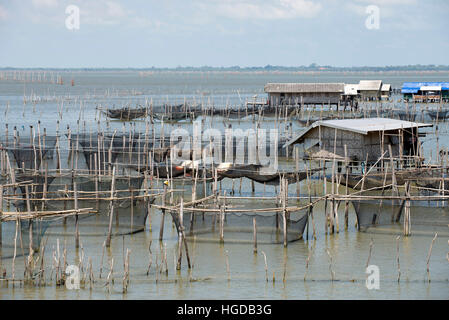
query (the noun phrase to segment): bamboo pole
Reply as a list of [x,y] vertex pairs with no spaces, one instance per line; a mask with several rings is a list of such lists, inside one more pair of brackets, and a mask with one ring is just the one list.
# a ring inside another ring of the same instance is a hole
[[399,244],[400,236],[397,236],[396,240],[397,248],[397,262],[398,276],[397,280],[399,283],[401,275],[400,266],[399,249]]
[[369,253],[365,268],[367,268],[369,266],[370,258],[371,260],[372,251],[374,243],[372,237],[369,245],[370,246],[369,249]]
[[[345,171],[346,175],[345,188],[345,195],[348,196],[348,185],[349,173],[349,169],[347,153],[347,146],[345,143],[344,147],[345,157]],[[344,220],[345,230],[349,229],[348,228],[348,221],[349,201],[345,201],[345,215]]]
[[[178,258],[176,266],[176,270],[180,270],[181,269],[182,255],[182,246],[183,236],[182,232],[183,226],[183,200],[181,197],[181,199],[178,218]],[[193,212],[192,215],[194,214]]]
[[[165,209],[162,209],[161,221],[160,225],[159,240],[160,241],[164,240],[163,239],[164,228],[165,218]],[[165,207],[166,195],[166,187],[164,184],[164,194],[162,198],[162,206]]]
[[257,254],[257,232],[256,217],[253,217],[253,244],[254,242],[253,249],[253,253]]
[[265,270],[265,274],[266,282],[268,282],[268,268],[266,255],[264,251],[262,251],[262,253],[264,257]]
[[427,264],[426,262],[427,267],[426,269],[428,280],[429,283],[430,281],[430,261],[433,245],[436,239],[438,234],[436,232],[435,235],[432,240],[429,250],[427,258]]
[[106,241],[106,247],[108,247],[109,248],[111,243],[112,229],[112,225],[114,210],[114,203],[115,183],[115,178],[116,166],[113,167],[112,176],[111,191],[110,210],[109,225],[108,229],[108,233]]
[[281,183],[283,187],[281,191],[282,197],[282,208],[283,228],[283,243],[284,247],[287,247],[288,238],[287,237],[287,213],[286,206],[287,208],[286,200],[287,202],[286,195],[287,197],[286,190],[286,185],[287,181],[283,178],[282,177]]
[[404,236],[410,236],[411,234],[411,226],[410,203],[410,182],[408,181],[406,181],[405,188],[406,197],[405,202],[405,207],[404,226]]
[[79,248],[80,244],[80,242],[79,237],[80,239],[79,230],[78,211],[79,210],[78,203],[78,199],[77,182],[74,182],[74,186],[73,184],[74,190],[74,201],[75,219],[75,248]]

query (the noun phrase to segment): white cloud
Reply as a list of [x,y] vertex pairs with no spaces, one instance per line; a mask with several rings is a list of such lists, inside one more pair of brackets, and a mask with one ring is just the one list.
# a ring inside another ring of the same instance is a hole
[[97,1],[89,1],[85,0],[83,1],[79,1],[80,12],[82,23],[93,25],[109,25],[127,23],[129,18],[133,15],[132,11],[125,8],[122,5],[115,1],[109,1],[105,0]]
[[415,4],[418,2],[415,0],[357,0],[357,2],[360,2],[365,3],[368,5],[383,5],[387,6],[396,5],[410,5]]
[[51,8],[59,6],[58,5],[58,1],[56,0],[32,0],[32,2],[35,7],[40,7],[38,8],[45,7],[51,7]]
[[379,7],[383,16],[386,17],[390,17],[394,15],[394,13],[398,12],[398,7],[402,6],[405,8],[409,8],[412,6],[416,6],[418,0],[354,0],[356,1],[346,3],[346,8],[359,15],[366,15],[366,8],[371,5],[375,5]]
[[222,16],[233,19],[261,19],[265,20],[290,19],[300,17],[313,17],[320,11],[322,7],[320,3],[307,0],[276,0],[254,1],[245,0],[243,1],[231,0],[211,1],[209,0],[203,3],[198,3],[199,6],[208,11],[212,12],[216,15]]
[[110,1],[106,1],[105,3],[106,7],[106,15],[112,18],[121,18],[127,16],[128,11],[124,9],[120,4]]

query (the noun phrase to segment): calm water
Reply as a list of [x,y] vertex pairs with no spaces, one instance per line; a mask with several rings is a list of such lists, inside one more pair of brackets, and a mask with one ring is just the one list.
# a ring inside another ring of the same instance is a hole
[[[0,286],[0,299],[324,299],[449,299],[449,264],[445,256],[449,251],[449,227],[430,225],[412,227],[412,236],[399,239],[401,280],[397,281],[396,237],[401,234],[401,225],[375,228],[360,233],[355,227],[355,215],[351,205],[349,212],[349,228],[345,230],[343,224],[344,208],[339,209],[340,233],[327,236],[324,231],[324,206],[320,204],[314,208],[314,220],[317,232],[317,240],[308,239],[291,242],[286,249],[280,244],[259,243],[257,254],[253,254],[252,243],[226,243],[233,236],[225,234],[225,244],[190,239],[188,243],[194,266],[189,272],[184,259],[181,271],[176,271],[174,265],[177,237],[169,216],[165,220],[164,244],[167,250],[168,274],[156,272],[155,265],[161,251],[159,245],[160,211],[151,209],[151,229],[147,222],[144,232],[113,238],[111,249],[105,251],[102,278],[98,280],[102,255],[102,247],[107,227],[103,217],[91,217],[83,220],[80,228],[85,268],[90,257],[96,282],[91,290],[88,285],[80,290],[69,290],[64,287],[56,287],[47,273],[47,287]],[[115,121],[107,122],[95,107],[134,105],[151,101],[155,104],[188,100],[221,106],[228,105],[236,106],[255,95],[264,99],[263,85],[268,82],[335,82],[356,83],[361,79],[380,79],[398,89],[404,81],[449,81],[449,73],[367,74],[217,73],[158,73],[141,75],[137,72],[61,72],[65,85],[0,80],[0,133],[4,134],[5,124],[9,124],[10,136],[15,125],[22,136],[29,136],[29,124],[37,127],[37,123],[49,133],[65,133],[68,124],[76,133],[77,129],[95,132],[98,128],[128,130],[131,125]],[[59,238],[61,249],[66,243],[69,264],[78,262],[74,246],[74,226],[69,219],[68,225],[57,224],[47,230],[46,267],[51,271],[51,259]],[[432,128],[423,140],[426,155],[434,160],[437,150],[448,146],[447,123],[439,124],[438,144]],[[370,263],[380,268],[380,290],[367,290],[365,269],[372,241],[373,245]],[[131,281],[127,294],[122,294],[123,260],[123,247],[131,249],[130,260]],[[115,283],[110,292],[104,286],[109,267],[108,260],[113,257]],[[430,264],[431,282],[427,281],[426,264],[428,250],[435,232],[439,234],[433,246]],[[260,186],[256,186],[256,195],[276,196],[279,188]],[[16,276],[23,274],[23,257],[16,257]],[[12,258],[3,258],[2,264],[10,278]],[[251,195],[250,183],[244,179],[240,194]],[[315,180],[311,190],[318,195],[322,194],[323,184]],[[442,208],[439,219],[449,224],[449,209]],[[145,121],[135,121],[135,130],[145,130]],[[233,121],[233,126],[247,128],[250,122]],[[151,244],[153,264],[148,276],[149,250]],[[233,184],[228,180],[223,180],[223,188],[230,192]],[[216,119],[210,126],[224,128],[223,120]],[[289,188],[290,196],[296,196],[296,187],[293,183]],[[266,254],[268,267],[268,283],[262,251]],[[239,197],[240,181],[235,179],[234,187]],[[254,208],[259,204],[255,201],[248,201],[248,208]],[[274,121],[265,121],[263,127],[274,127]],[[301,182],[301,191],[304,196],[308,187]],[[306,260],[309,255],[310,261],[306,276]],[[229,260],[229,275],[226,266],[226,254]],[[170,125],[165,124],[165,133],[170,132]],[[293,123],[293,130],[299,129],[299,124]],[[158,132],[162,127],[156,123],[155,127]],[[333,282],[330,269],[335,273]],[[72,78],[76,86],[69,85]],[[190,127],[190,123],[182,123],[186,127]],[[331,254],[332,264],[326,250]],[[24,95],[28,101],[24,105]]]

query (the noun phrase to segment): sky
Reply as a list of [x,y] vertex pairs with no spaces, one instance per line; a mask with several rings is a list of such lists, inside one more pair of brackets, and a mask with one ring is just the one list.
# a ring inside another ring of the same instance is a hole
[[[272,65],[297,66],[313,64],[339,66],[375,66],[421,64],[449,65],[449,0],[190,0],[0,0],[0,67],[119,68],[175,67],[180,66],[239,66],[243,67]],[[79,9],[79,19],[76,21],[76,12],[68,10],[74,6]],[[79,29],[75,28],[78,20]]]

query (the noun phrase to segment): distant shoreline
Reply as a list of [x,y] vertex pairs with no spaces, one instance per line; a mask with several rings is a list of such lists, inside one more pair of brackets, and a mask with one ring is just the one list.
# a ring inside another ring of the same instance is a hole
[[409,66],[362,67],[343,67],[321,66],[312,66],[288,67],[276,66],[254,67],[207,67],[188,67],[166,68],[158,68],[154,67],[146,68],[49,68],[35,67],[31,68],[9,67],[0,67],[0,71],[34,71],[83,72],[172,72],[223,72],[236,73],[240,72],[253,73],[302,73],[306,74],[315,73],[342,73],[342,72],[358,74],[359,73],[401,73],[424,72],[434,73],[439,72],[444,73],[449,72],[449,66],[419,65],[413,65]]

